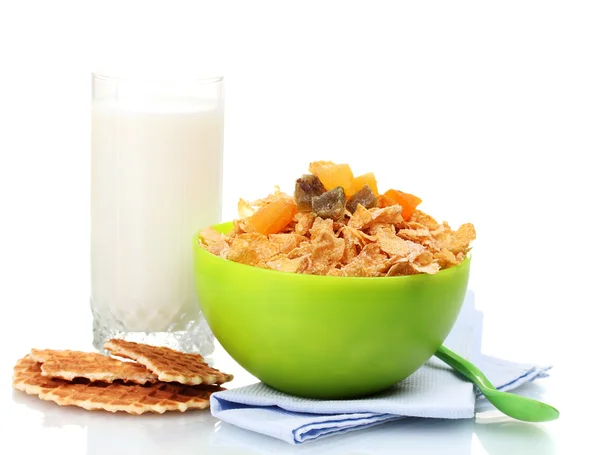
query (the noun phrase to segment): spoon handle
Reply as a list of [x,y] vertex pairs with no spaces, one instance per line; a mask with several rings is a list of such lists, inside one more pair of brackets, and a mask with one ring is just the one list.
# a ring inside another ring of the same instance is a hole
[[479,369],[473,364],[464,358],[442,345],[438,349],[435,355],[437,357],[476,385],[480,390],[487,389],[496,390],[492,383],[488,380],[481,370]]

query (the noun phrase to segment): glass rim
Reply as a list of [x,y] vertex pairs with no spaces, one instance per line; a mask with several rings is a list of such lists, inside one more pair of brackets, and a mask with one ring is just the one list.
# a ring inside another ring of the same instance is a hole
[[92,71],[91,73],[93,80],[99,80],[108,82],[112,81],[117,82],[136,82],[156,84],[183,82],[189,82],[204,84],[209,84],[221,82],[224,80],[224,76],[212,74],[199,74],[195,73],[187,74],[180,74],[166,75],[158,77],[152,76],[151,72],[128,75],[111,74],[105,71]]

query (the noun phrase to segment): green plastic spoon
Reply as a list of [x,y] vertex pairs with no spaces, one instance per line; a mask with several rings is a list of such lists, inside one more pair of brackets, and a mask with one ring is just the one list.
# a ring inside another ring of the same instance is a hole
[[446,347],[442,346],[437,350],[435,355],[478,387],[482,393],[498,410],[511,417],[518,420],[530,422],[542,422],[554,420],[559,417],[559,411],[551,406],[536,400],[506,392],[498,391],[479,369],[469,361],[463,358]]

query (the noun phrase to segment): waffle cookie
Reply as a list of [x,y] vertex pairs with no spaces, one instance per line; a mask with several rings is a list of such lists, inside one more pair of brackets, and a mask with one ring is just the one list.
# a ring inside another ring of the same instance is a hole
[[143,365],[151,372],[157,375],[158,379],[165,382],[176,382],[189,385],[206,384],[222,384],[233,380],[233,376],[208,366],[201,355],[180,352],[166,347],[159,347],[117,339],[111,339],[105,343],[104,348],[114,355],[134,360]]
[[77,378],[85,378],[91,381],[112,382],[118,380],[140,384],[156,382],[159,378],[142,365],[134,362],[125,362],[102,354],[68,350],[44,350],[32,349],[30,355],[33,361],[42,363],[41,369],[42,375],[69,380]]
[[124,384],[119,382],[107,383],[98,381],[93,382],[83,379],[72,382],[42,375],[41,364],[28,355],[18,361],[14,367],[13,384],[14,388],[32,395],[38,395],[42,400],[53,401],[62,406],[78,406],[88,410],[103,410],[111,412],[116,412],[120,411],[132,414],[140,414],[148,412],[161,413],[168,411],[185,411],[189,409],[203,409],[208,407],[211,393],[225,389],[212,385],[187,386],[175,383],[165,383],[157,382],[145,385],[131,384]]

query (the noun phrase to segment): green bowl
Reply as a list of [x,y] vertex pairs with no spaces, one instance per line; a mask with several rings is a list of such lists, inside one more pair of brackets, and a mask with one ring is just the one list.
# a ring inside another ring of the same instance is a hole
[[[458,316],[468,285],[470,259],[466,259],[459,265],[431,275],[422,274],[410,276],[369,278],[320,276],[273,271],[228,261],[211,254],[198,246],[198,233],[194,239],[194,263],[195,285],[201,308],[217,340],[235,361],[264,383],[280,391],[297,396],[326,399],[354,398],[382,391],[412,374],[430,358],[446,338]],[[227,232],[232,228],[231,222],[214,226],[218,231]]]

